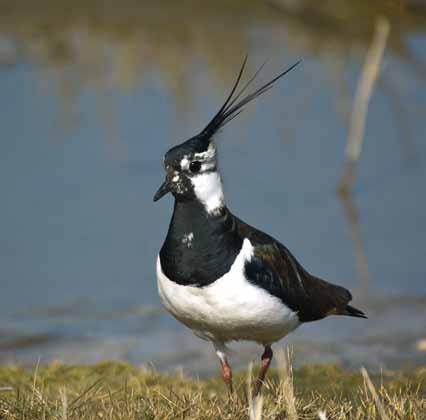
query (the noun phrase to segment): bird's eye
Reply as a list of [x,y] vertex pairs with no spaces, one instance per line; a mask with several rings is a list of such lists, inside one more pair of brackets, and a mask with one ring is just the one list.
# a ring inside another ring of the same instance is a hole
[[199,161],[193,161],[191,162],[190,163],[189,168],[192,173],[198,173],[200,171],[201,167],[201,162]]

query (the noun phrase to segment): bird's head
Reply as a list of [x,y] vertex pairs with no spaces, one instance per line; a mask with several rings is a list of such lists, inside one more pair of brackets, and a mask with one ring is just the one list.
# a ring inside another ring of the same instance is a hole
[[168,150],[164,157],[164,166],[166,173],[166,179],[154,196],[154,201],[158,200],[170,191],[178,201],[187,201],[196,200],[202,203],[209,214],[220,212],[224,205],[221,179],[217,167],[217,157],[214,136],[222,127],[242,112],[244,106],[251,101],[271,88],[275,82],[294,68],[298,62],[252,93],[244,94],[263,67],[263,64],[252,77],[237,92],[246,64],[247,56],[243,63],[235,83],[225,102],[209,123],[199,134]]
[[173,194],[176,200],[182,201],[197,200],[202,203],[209,213],[213,213],[223,207],[223,197],[221,181],[217,167],[216,146],[214,141],[199,136],[195,136],[181,144],[172,148],[165,154],[164,161],[164,165],[166,173],[166,179],[154,196],[155,202],[169,192]]

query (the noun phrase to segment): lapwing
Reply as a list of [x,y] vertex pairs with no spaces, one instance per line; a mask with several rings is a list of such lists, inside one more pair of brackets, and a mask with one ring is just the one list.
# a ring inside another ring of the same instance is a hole
[[157,279],[159,295],[165,307],[175,318],[188,327],[198,336],[212,343],[220,362],[223,379],[232,394],[232,371],[228,359],[227,343],[236,340],[255,341],[264,347],[260,372],[254,384],[253,397],[258,395],[273,356],[271,345],[305,323],[322,319],[330,315],[344,315],[353,317],[366,318],[364,312],[348,304],[352,298],[351,293],[345,288],[328,282],[308,273],[286,247],[276,239],[244,222],[232,213],[226,206],[218,164],[215,137],[218,131],[239,114],[245,105],[268,90],[299,63],[293,65],[270,81],[251,93],[246,93],[259,71],[241,87],[241,81],[246,65],[246,57],[230,93],[217,113],[200,133],[167,151],[164,157],[165,180],[154,196],[154,202],[170,192],[174,195],[174,208],[167,235],[157,258]]

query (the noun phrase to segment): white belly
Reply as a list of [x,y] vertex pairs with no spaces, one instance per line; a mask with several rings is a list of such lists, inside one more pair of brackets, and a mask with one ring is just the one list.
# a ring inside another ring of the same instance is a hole
[[215,342],[221,343],[233,340],[247,340],[254,341],[264,344],[269,344],[280,339],[300,325],[297,315],[292,311],[278,298],[271,295],[266,291],[248,282],[244,275],[244,263],[251,258],[253,249],[249,240],[245,239],[241,250],[229,272],[207,287],[182,286],[172,281],[163,273],[159,257],[157,261],[157,276],[159,293],[165,307],[180,321],[193,330],[196,335]]

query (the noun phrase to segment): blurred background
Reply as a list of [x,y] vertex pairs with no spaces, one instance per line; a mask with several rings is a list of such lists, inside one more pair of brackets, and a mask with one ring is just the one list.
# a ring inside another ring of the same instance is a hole
[[[60,360],[71,363],[88,363],[117,358],[166,370],[182,367],[193,375],[205,375],[217,370],[212,348],[175,321],[161,306],[156,290],[155,259],[166,233],[172,210],[172,197],[153,203],[152,196],[163,179],[162,156],[167,149],[195,134],[213,115],[230,89],[246,52],[249,56],[248,76],[267,60],[258,85],[300,59],[304,62],[224,129],[218,140],[227,202],[232,212],[284,242],[310,272],[351,289],[357,306],[369,313],[369,321],[336,317],[304,326],[282,342],[293,344],[295,363],[334,362],[347,367],[367,366],[373,370],[415,366],[426,362],[426,138],[426,4],[421,0],[373,0],[368,2],[333,0],[314,2],[308,0],[118,1],[0,0],[0,363],[32,363]],[[345,167],[345,151],[354,97],[367,52],[380,16],[388,22],[390,31],[380,72],[370,101],[363,145],[354,186],[346,196],[336,193]],[[260,354],[251,344],[242,344],[232,361],[241,367]]]

